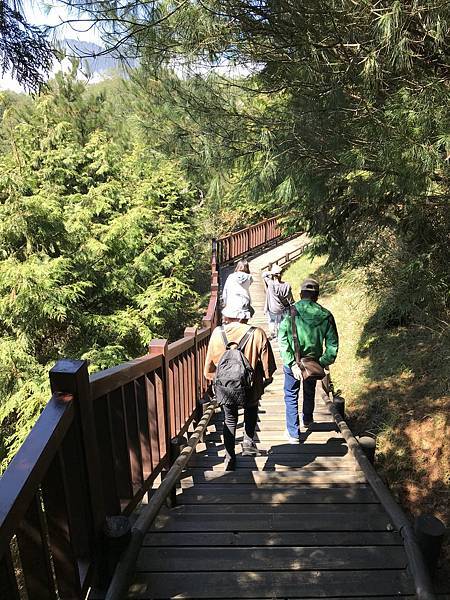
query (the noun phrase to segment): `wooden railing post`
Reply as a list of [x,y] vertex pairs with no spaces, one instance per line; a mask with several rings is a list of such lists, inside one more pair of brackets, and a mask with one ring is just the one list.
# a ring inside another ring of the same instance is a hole
[[[169,450],[170,464],[170,468],[172,466],[180,455],[182,448],[186,445],[187,441],[185,437],[179,436],[171,438]],[[166,502],[169,508],[174,508],[177,503],[177,485],[174,485],[171,490],[168,497],[167,496]]]
[[168,346],[168,339],[155,339],[150,342],[149,349],[149,354],[153,355],[158,354],[162,354],[162,375],[163,397],[165,411],[165,435],[167,455],[169,455],[170,442],[173,431],[175,435],[175,416],[173,408],[171,404],[173,400],[171,397],[169,386],[169,362],[167,358]]
[[187,337],[193,338],[194,346],[193,345],[194,361],[194,368],[195,390],[195,414],[193,422],[195,427],[197,426],[199,422],[203,415],[203,411],[202,406],[200,402],[201,393],[200,380],[201,375],[199,365],[199,359],[197,339],[197,326],[185,328],[184,336]]
[[221,255],[223,252],[221,251],[222,247],[222,243],[215,238],[213,238],[211,244],[212,245],[211,264],[212,270],[216,270],[215,269],[217,265],[217,262],[221,260]]
[[93,407],[87,365],[87,361],[65,359],[57,362],[55,366],[49,371],[50,383],[52,392],[66,392],[74,396],[76,409],[79,417],[88,478],[88,483],[90,490],[91,507],[96,531],[100,531],[104,523],[105,513],[102,488],[101,484],[99,455],[96,436]]
[[55,565],[55,573],[61,595],[73,593],[75,584],[73,570],[76,566],[76,559],[89,558],[94,561],[99,558],[99,545],[101,532],[105,518],[105,507],[92,401],[87,365],[87,361],[63,359],[59,361],[50,371],[50,385],[53,393],[73,395],[75,411],[75,420],[64,441],[61,449],[49,469],[43,484],[44,504],[47,504],[50,542]]

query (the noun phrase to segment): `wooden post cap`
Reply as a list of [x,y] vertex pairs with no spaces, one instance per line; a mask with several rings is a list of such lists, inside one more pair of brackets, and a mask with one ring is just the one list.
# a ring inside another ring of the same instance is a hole
[[446,529],[445,525],[441,520],[434,516],[430,514],[423,514],[416,517],[415,522],[415,528],[421,531],[425,532],[429,535],[433,537],[441,537],[445,535]]
[[365,435],[361,436],[357,436],[357,440],[368,459],[373,464],[375,459],[376,443],[376,438]]
[[98,584],[101,589],[106,589],[111,581],[113,574],[121,556],[131,541],[131,520],[127,517],[122,515],[106,516],[102,529],[102,534],[98,564]]
[[171,438],[170,442],[172,446],[176,447],[180,447],[180,448],[184,447],[187,443],[187,441],[186,437],[182,436],[178,436]]
[[343,397],[339,396],[334,396],[333,398],[333,402],[337,410],[343,419],[345,419],[345,400]]
[[416,517],[414,523],[414,528],[417,540],[422,552],[424,560],[432,574],[436,570],[439,560],[442,545],[446,529],[444,523],[434,516],[429,514],[423,514]]
[[106,517],[105,522],[103,526],[103,532],[106,537],[110,539],[116,539],[125,537],[131,535],[131,524],[130,519],[126,516],[120,515],[112,516]]

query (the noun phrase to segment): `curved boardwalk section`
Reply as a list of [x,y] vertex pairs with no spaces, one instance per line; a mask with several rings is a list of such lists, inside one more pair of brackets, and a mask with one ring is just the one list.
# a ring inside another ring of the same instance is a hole
[[[223,468],[222,419],[219,413],[210,424],[206,436],[184,474],[178,491],[176,508],[161,512],[145,538],[129,594],[129,598],[219,598],[223,599],[256,598],[379,598],[414,597],[414,587],[406,569],[407,561],[401,539],[355,462],[318,393],[313,427],[302,436],[302,445],[288,445],[284,439],[283,375],[277,342],[274,346],[278,367],[274,380],[261,401],[257,431],[258,446],[266,455],[254,458],[238,456],[236,472],[225,472]],[[263,311],[264,287],[260,275],[261,268],[295,249],[303,240],[296,238],[253,260],[250,264],[255,281],[251,290],[256,313],[252,323],[266,327]],[[237,444],[243,439],[238,435]]]

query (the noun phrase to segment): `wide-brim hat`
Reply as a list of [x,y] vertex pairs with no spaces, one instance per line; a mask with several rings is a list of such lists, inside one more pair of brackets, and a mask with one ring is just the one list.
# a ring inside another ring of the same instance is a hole
[[277,275],[281,274],[282,270],[281,266],[280,266],[276,263],[274,263],[271,268],[271,269],[270,273],[273,275]]
[[319,283],[315,280],[311,278],[308,278],[303,281],[300,288],[300,291],[309,291],[319,293]]

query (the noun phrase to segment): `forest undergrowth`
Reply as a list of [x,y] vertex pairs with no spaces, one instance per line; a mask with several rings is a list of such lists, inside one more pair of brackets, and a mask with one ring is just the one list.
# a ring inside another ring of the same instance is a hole
[[[334,313],[339,333],[340,345],[337,361],[330,369],[335,389],[340,389],[346,401],[346,410],[353,433],[359,435],[365,432],[377,436],[376,468],[409,514],[431,513],[448,523],[450,519],[450,407],[449,331],[412,323],[407,326],[383,327],[380,323],[379,313],[380,299],[368,294],[363,270],[334,270],[329,264],[326,256],[312,258],[305,255],[287,269],[285,277],[296,291],[304,277],[311,276],[317,278],[322,286],[319,302]],[[450,545],[447,540],[436,579],[439,585],[448,592],[450,577]]]

